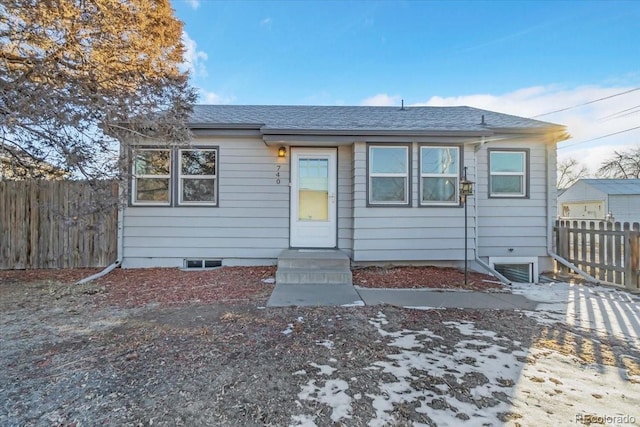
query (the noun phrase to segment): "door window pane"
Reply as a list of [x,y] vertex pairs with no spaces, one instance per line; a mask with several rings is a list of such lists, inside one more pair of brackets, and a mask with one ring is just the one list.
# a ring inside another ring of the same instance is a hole
[[298,220],[305,221],[327,221],[329,216],[328,179],[329,181],[328,171],[329,163],[328,159],[305,159],[303,158],[298,160]]

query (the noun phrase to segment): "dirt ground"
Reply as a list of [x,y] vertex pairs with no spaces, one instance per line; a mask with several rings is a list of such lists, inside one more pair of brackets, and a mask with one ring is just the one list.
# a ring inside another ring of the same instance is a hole
[[[555,425],[570,425],[561,421],[580,415],[581,425],[596,424],[598,414],[586,402],[569,409],[569,413],[548,414],[548,408],[529,408],[528,394],[542,385],[550,385],[549,393],[572,393],[547,368],[536,371],[549,353],[582,367],[596,366],[617,371],[627,385],[640,378],[640,350],[624,341],[597,339],[584,330],[572,330],[561,324],[543,324],[517,310],[412,310],[389,306],[313,308],[264,308],[273,285],[269,283],[272,267],[223,269],[224,273],[196,275],[164,271],[148,274],[117,271],[96,282],[74,286],[75,272],[55,275],[0,272],[0,426],[164,425],[295,426],[528,425],[532,409],[560,419]],[[599,348],[597,360],[582,356],[589,345]],[[625,392],[624,398],[636,409],[639,395]],[[613,397],[594,387],[592,401]]]

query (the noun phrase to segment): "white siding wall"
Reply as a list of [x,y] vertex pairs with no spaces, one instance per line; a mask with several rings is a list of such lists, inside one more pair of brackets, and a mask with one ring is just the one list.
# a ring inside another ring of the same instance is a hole
[[[515,139],[511,141],[492,142],[485,144],[477,153],[478,176],[476,186],[476,192],[478,200],[478,255],[486,261],[491,257],[547,257],[547,236],[549,223],[554,218],[548,218],[547,209],[553,217],[555,210],[555,204],[547,205],[547,161],[550,168],[555,168],[555,150],[551,149],[548,159],[544,141],[524,141]],[[500,148],[529,149],[529,198],[489,198],[489,175],[488,152],[489,148]],[[549,190],[555,195],[554,187],[550,186]],[[553,178],[554,174],[550,173],[548,178]]]
[[[124,217],[124,267],[175,266],[182,267],[184,258],[223,258],[225,264],[244,263],[270,264],[281,250],[288,247],[289,241],[288,221],[289,215],[289,158],[281,159],[277,158],[277,147],[268,147],[259,139],[234,139],[198,138],[192,144],[219,146],[218,168],[219,190],[218,207],[127,207]],[[277,166],[280,166],[281,180],[279,185],[275,183]]]
[[338,243],[338,247],[350,256],[353,254],[353,160],[352,146],[340,146],[338,150]]
[[609,195],[609,209],[613,214],[615,221],[620,222],[640,222],[640,195]]
[[[357,262],[382,261],[386,262],[403,261],[458,261],[464,259],[464,209],[459,207],[418,207],[419,195],[418,144],[412,144],[411,195],[412,207],[367,207],[366,142],[357,142],[354,146],[354,252],[353,259]],[[469,225],[469,258],[473,257],[474,237],[474,219],[473,197],[468,207]],[[474,180],[475,172],[473,166],[473,149],[470,145],[464,149],[464,161],[468,169],[468,179]]]
[[[605,193],[588,184],[583,181],[578,181],[562,193],[558,198],[558,216],[563,216],[563,204],[569,204],[572,212],[569,218],[579,218],[586,217],[604,219],[609,210],[607,196]],[[589,214],[584,214],[585,210],[590,211],[597,211]]]
[[[130,206],[125,209],[124,220],[124,251],[123,268],[163,266],[182,267],[185,258],[207,258],[222,259],[224,265],[247,264],[273,264],[281,251],[289,247],[289,167],[289,149],[285,159],[277,158],[277,147],[267,147],[260,138],[209,138],[197,138],[192,145],[201,146],[219,146],[218,172],[219,178],[219,190],[218,207],[152,207]],[[351,191],[352,185],[352,158],[351,147],[346,146],[339,149],[338,162],[338,246],[350,254],[352,249],[353,220]],[[280,184],[276,184],[277,166],[280,166]]]
[[[219,146],[219,207],[127,207],[124,214],[123,267],[182,266],[184,258],[222,258],[225,265],[274,263],[280,251],[289,247],[289,156],[278,160],[276,147],[267,147],[260,138],[198,138],[193,144]],[[432,261],[457,262],[464,260],[464,209],[460,207],[419,207],[419,144],[412,144],[411,207],[367,207],[366,142],[357,142],[352,146],[341,146],[338,150],[338,247],[351,255],[356,262],[413,262]],[[468,199],[468,258],[473,260],[476,244],[475,201],[478,197],[478,255],[484,258],[512,256],[546,256],[547,215],[545,158],[546,152],[544,142],[516,141],[486,144],[476,153],[473,145],[465,145],[463,152],[468,178],[476,183],[475,196]],[[489,147],[530,148],[530,199],[488,199],[488,152]],[[276,168],[280,165],[280,184],[276,184]],[[552,149],[549,159],[555,166],[555,153]]]

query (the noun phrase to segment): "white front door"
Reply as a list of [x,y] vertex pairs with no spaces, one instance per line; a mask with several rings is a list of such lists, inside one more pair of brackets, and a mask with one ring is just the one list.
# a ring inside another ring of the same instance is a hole
[[336,248],[337,212],[337,150],[333,148],[291,148],[291,197],[290,246],[302,248]]

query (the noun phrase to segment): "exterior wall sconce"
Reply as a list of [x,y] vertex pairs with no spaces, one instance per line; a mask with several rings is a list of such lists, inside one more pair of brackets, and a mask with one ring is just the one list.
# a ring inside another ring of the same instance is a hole
[[460,196],[460,201],[464,206],[464,283],[466,288],[468,282],[468,218],[467,201],[467,197],[473,195],[473,190],[474,182],[467,180],[467,167],[464,167],[464,171],[463,178],[460,182],[460,186],[459,190]]
[[286,155],[286,147],[282,146],[278,148],[278,157],[280,158],[284,158]]

